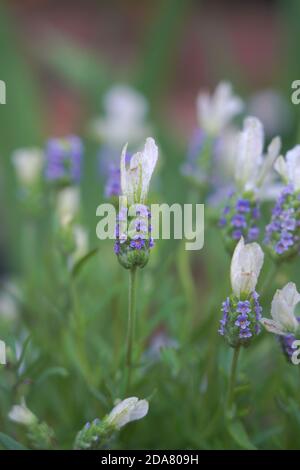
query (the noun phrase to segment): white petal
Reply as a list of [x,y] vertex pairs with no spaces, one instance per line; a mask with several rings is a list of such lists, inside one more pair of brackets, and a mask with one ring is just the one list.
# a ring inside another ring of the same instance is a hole
[[147,138],[144,149],[142,159],[142,187],[141,202],[143,203],[146,199],[149,188],[150,181],[155,167],[157,162],[158,156],[158,148],[153,138]]
[[291,182],[294,186],[295,190],[299,190],[300,188],[300,145],[298,145],[286,153],[286,162],[289,182]]
[[259,169],[262,163],[262,158],[264,138],[263,126],[257,118],[249,117],[244,120],[244,128],[240,135],[237,148],[236,167],[235,174],[236,180],[241,186],[245,186],[246,183],[251,184],[255,184],[258,174]]
[[282,289],[278,289],[275,294],[272,301],[271,310],[271,315],[275,322],[280,325],[281,329],[287,332],[296,332],[299,326],[299,324],[294,314],[295,307],[300,300],[300,295],[297,291],[295,284],[290,282]]
[[239,297],[243,292],[248,294],[254,291],[256,286],[259,275],[263,264],[264,254],[260,246],[256,243],[245,244],[243,237],[242,237],[236,247],[231,262],[231,281],[233,292]]
[[276,136],[271,142],[268,147],[267,155],[264,159],[262,167],[259,173],[257,184],[259,186],[263,183],[265,179],[268,175],[270,171],[274,164],[274,163],[278,156],[281,148],[281,141],[280,137]]
[[270,332],[279,335],[285,335],[286,333],[281,329],[280,325],[273,320],[267,318],[263,318],[262,317],[261,322],[266,329]]
[[122,401],[115,406],[106,419],[108,424],[119,429],[128,423],[132,421],[138,420],[142,418],[147,414],[149,406],[147,400],[140,400],[136,397],[131,397]]

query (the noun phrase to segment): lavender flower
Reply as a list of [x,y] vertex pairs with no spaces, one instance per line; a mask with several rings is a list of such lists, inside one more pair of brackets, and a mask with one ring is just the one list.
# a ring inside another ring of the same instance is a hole
[[[292,358],[294,351],[295,353],[295,348],[293,347],[294,341],[295,341],[300,338],[295,335],[296,334],[288,333],[290,334],[282,335],[278,335],[277,338],[281,347],[283,353],[288,361],[292,363]],[[300,325],[300,317],[296,317],[298,321]]]
[[259,296],[255,290],[248,297],[247,301],[242,301],[236,296],[234,294],[227,298],[225,302],[223,302],[221,310],[223,314],[220,324],[219,334],[225,337],[231,347],[244,346],[248,346],[251,339],[260,333],[260,325],[259,325],[262,309],[259,303]]
[[259,295],[255,290],[259,274],[262,267],[264,256],[260,247],[257,243],[245,244],[242,237],[235,249],[231,263],[231,284],[233,293],[223,302],[221,310],[223,314],[220,323],[219,334],[225,338],[231,347],[247,346],[252,338],[260,333],[260,325],[262,308],[259,303]]
[[151,226],[151,216],[150,209],[146,206],[141,204],[137,204],[133,206],[136,215],[132,216],[130,211],[126,219],[124,209],[119,212],[117,219],[116,232],[116,241],[114,247],[114,252],[118,257],[119,261],[124,267],[128,269],[134,266],[144,267],[148,261],[149,255],[149,250],[153,248],[154,244],[154,240],[151,236],[152,227]]
[[252,196],[250,197],[246,194],[240,197],[235,193],[231,192],[228,200],[219,220],[219,227],[221,228],[226,246],[229,252],[233,252],[237,241],[243,236],[248,243],[258,239],[260,231],[258,225],[260,214],[259,204]]
[[83,147],[81,139],[76,136],[70,136],[63,139],[53,138],[48,141],[46,148],[46,161],[45,176],[48,181],[64,184],[78,183],[81,176],[81,168],[83,152]]

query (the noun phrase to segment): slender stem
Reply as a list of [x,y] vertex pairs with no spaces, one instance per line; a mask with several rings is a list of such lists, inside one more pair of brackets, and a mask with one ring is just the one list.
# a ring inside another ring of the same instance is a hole
[[240,350],[240,346],[239,346],[234,349],[234,350],[231,367],[228,392],[228,398],[227,405],[228,411],[231,411],[234,399],[234,391],[236,379],[236,374],[239,355]]
[[129,286],[128,307],[128,319],[127,342],[126,358],[127,376],[127,387],[126,385],[127,392],[130,387],[131,376],[132,366],[132,353],[134,337],[135,322],[136,300],[136,266],[130,270]]

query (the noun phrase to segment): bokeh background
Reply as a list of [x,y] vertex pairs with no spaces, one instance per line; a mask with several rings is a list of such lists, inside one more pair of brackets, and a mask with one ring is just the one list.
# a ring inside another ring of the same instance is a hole
[[[231,81],[235,90],[246,101],[246,113],[258,116],[264,123],[268,138],[279,133],[282,137],[284,150],[295,144],[299,135],[299,108],[291,103],[291,83],[300,76],[299,37],[300,3],[296,0],[235,1],[155,0],[151,1],[41,0],[11,0],[0,2],[0,77],[7,85],[7,105],[0,105],[0,269],[2,280],[14,278],[26,292],[19,303],[18,319],[13,323],[5,323],[0,334],[15,350],[15,337],[21,343],[30,333],[31,343],[26,365],[16,378],[13,367],[1,381],[4,400],[0,412],[1,429],[19,439],[25,439],[23,432],[7,421],[7,410],[23,394],[34,410],[56,428],[61,447],[70,447],[77,430],[87,421],[108,411],[120,392],[120,360],[126,321],[126,299],[127,279],[113,256],[112,246],[109,241],[78,279],[81,307],[85,309],[89,366],[82,370],[76,358],[76,344],[68,337],[67,302],[52,257],[52,248],[47,237],[51,209],[45,207],[38,234],[30,252],[11,159],[12,152],[21,147],[43,146],[47,138],[76,134],[82,136],[85,142],[84,178],[82,183],[83,221],[89,229],[91,247],[97,246],[95,209],[103,200],[103,181],[96,172],[99,144],[90,137],[89,123],[103,112],[103,96],[113,83],[127,83],[143,93],[149,101],[153,134],[161,147],[161,162],[155,188],[160,202],[185,202],[189,187],[183,183],[180,167],[185,159],[189,138],[197,125],[195,103],[198,92],[204,88],[212,89],[223,79]],[[169,335],[180,348],[166,349],[157,365],[145,367],[137,378],[135,393],[142,397],[153,396],[147,421],[135,424],[122,434],[122,448],[232,448],[251,447],[247,439],[239,439],[240,428],[227,432],[221,414],[230,353],[216,336],[219,306],[229,288],[229,261],[217,233],[210,235],[203,251],[195,255],[189,272],[175,242],[162,242],[149,267],[142,275],[140,297],[139,341],[141,349],[147,348],[156,332]],[[256,350],[245,358],[242,368],[250,377],[251,387],[245,408],[257,405],[247,418],[252,441],[257,447],[294,448],[299,447],[298,430],[300,413],[295,374],[280,357],[272,337],[259,341]],[[277,276],[280,285],[291,277],[297,282],[298,270],[294,267]],[[278,391],[280,399],[270,400]]]

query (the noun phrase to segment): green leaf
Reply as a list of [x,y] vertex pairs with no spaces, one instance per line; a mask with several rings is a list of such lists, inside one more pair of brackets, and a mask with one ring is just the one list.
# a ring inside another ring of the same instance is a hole
[[228,430],[231,436],[234,440],[241,448],[251,450],[256,450],[256,448],[252,442],[251,442],[247,432],[244,426],[241,421],[237,420],[233,420],[235,421],[228,421]]
[[38,379],[37,378],[36,384],[40,384],[39,385],[50,377],[53,376],[57,376],[66,377],[69,375],[67,370],[65,368],[56,366],[57,367],[51,367],[47,369],[42,373]]
[[95,248],[90,251],[77,262],[74,266],[72,272],[72,277],[76,277],[82,269],[83,267],[89,259],[93,257],[99,250],[99,248]]
[[15,440],[11,437],[4,433],[1,433],[0,431],[0,443],[4,449],[9,450],[28,450],[27,448],[20,443]]

